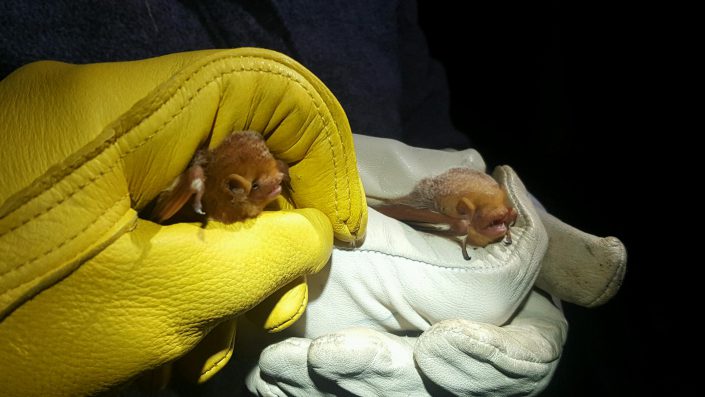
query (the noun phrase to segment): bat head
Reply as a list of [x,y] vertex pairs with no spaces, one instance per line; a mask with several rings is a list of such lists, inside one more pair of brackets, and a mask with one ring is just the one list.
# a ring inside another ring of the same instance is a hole
[[[507,205],[505,197],[501,199],[496,195],[491,197],[476,197],[473,202],[471,198],[465,197],[460,198],[457,203],[458,211],[461,215],[465,214],[470,221],[468,229],[467,240],[470,244],[482,247],[494,242],[501,240],[507,235],[512,224],[516,221],[517,213],[515,209]],[[502,190],[502,196],[506,196]]]
[[288,181],[288,168],[286,164],[273,157],[259,134],[246,132],[233,134],[213,152],[206,171],[206,189],[203,198],[204,211],[212,218],[225,223],[231,223],[256,216],[282,192],[282,184]]
[[471,170],[459,169],[450,174],[453,178],[452,187],[446,190],[439,198],[438,204],[440,211],[451,217],[467,220],[467,233],[466,242],[476,246],[482,247],[502,239],[509,233],[509,228],[516,221],[517,212],[509,203],[506,192],[488,175]]

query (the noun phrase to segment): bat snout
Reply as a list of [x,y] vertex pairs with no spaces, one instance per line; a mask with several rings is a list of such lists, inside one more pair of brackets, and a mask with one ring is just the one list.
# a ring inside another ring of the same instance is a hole
[[479,218],[477,223],[479,227],[475,228],[478,232],[490,240],[495,241],[501,239],[509,232],[509,228],[516,218],[516,212],[513,208],[499,207],[486,212],[482,213]]
[[482,228],[481,232],[486,236],[492,239],[498,239],[504,236],[507,232],[508,228],[505,223],[503,218],[498,218]]
[[267,196],[266,198],[271,200],[275,198],[281,193],[282,189],[281,185],[276,185],[272,190]]
[[261,179],[258,185],[258,189],[254,191],[250,194],[249,199],[257,203],[262,206],[265,206],[274,200],[282,193],[281,178],[265,178]]

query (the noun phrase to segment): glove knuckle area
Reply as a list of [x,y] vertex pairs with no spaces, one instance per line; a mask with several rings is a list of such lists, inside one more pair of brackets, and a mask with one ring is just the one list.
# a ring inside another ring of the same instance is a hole
[[457,319],[439,323],[420,336],[414,351],[414,358],[420,370],[433,381],[460,396],[469,393],[488,393],[492,395],[503,389],[502,394],[527,394],[539,388],[542,381],[549,376],[557,360],[542,361],[540,351],[533,351],[534,345],[525,346],[521,336],[492,325]]

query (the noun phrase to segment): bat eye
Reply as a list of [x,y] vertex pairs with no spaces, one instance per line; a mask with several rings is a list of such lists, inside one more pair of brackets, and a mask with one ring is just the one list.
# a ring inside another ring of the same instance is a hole
[[256,181],[254,182],[253,182],[251,186],[251,190],[258,190],[259,188],[260,187],[258,182]]

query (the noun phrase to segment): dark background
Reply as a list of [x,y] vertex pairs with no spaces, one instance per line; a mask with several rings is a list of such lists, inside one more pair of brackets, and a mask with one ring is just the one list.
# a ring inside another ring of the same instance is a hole
[[[682,200],[686,186],[674,182],[684,147],[696,145],[681,139],[662,102],[678,100],[678,96],[662,94],[664,86],[675,84],[678,74],[661,66],[678,61],[655,50],[664,39],[664,19],[659,8],[646,19],[642,13],[646,5],[604,1],[578,2],[542,0],[531,2],[446,2],[419,0],[417,16],[428,40],[432,56],[444,63],[450,88],[450,107],[453,124],[468,136],[490,166],[509,163],[531,191],[557,217],[592,234],[617,236],[626,244],[629,256],[627,276],[619,294],[603,307],[590,310],[566,304],[565,311],[571,327],[561,363],[544,396],[620,396],[685,395],[682,368],[690,366],[678,360],[675,352],[688,349],[694,343],[680,335],[690,317],[676,314],[676,297],[689,262],[679,263],[673,256],[675,243],[697,252],[698,242],[693,232],[699,217],[697,200]],[[393,38],[397,32],[415,33],[397,12],[395,2],[377,1],[358,2],[328,1],[309,8],[283,1],[132,0],[119,3],[65,0],[61,1],[0,2],[0,78],[24,63],[46,58],[77,62],[136,59],[190,49],[256,45],[280,50],[303,62],[325,81],[345,106],[355,131],[399,138],[400,131],[411,131],[405,141],[418,145],[427,125],[414,126],[424,120],[444,120],[444,109],[416,105],[424,102],[444,105],[443,92],[426,89],[438,82],[432,79],[399,80],[395,50],[402,54]],[[414,109],[410,123],[389,109]],[[433,142],[439,145],[462,145],[461,138]],[[401,2],[405,7],[400,14],[416,18],[408,2]],[[423,64],[417,70],[404,62],[403,71],[425,71]],[[402,87],[408,81],[417,82],[418,91]],[[397,98],[397,92],[416,92],[416,96]]]
[[[419,1],[419,20],[429,42],[431,54],[445,65],[451,93],[451,116],[456,126],[470,137],[489,165],[510,164],[531,191],[552,213],[568,223],[596,235],[620,237],[628,249],[628,263],[626,279],[617,297],[602,307],[590,310],[566,303],[564,308],[571,327],[560,366],[543,396],[622,396],[679,395],[686,388],[681,363],[676,360],[671,345],[679,326],[671,295],[676,289],[675,268],[658,253],[668,244],[668,233],[658,229],[668,203],[668,192],[679,187],[664,175],[671,161],[670,142],[676,141],[674,129],[658,129],[665,108],[649,105],[665,74],[653,73],[654,59],[642,59],[644,47],[652,46],[650,30],[638,26],[638,17],[624,4],[608,2],[541,1],[520,3],[474,2],[455,9],[440,8],[436,1]],[[658,28],[658,18],[652,26]]]

